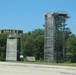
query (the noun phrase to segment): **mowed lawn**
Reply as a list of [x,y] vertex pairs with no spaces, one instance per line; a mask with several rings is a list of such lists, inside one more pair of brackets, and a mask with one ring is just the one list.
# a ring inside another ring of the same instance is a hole
[[22,63],[34,64],[38,64],[45,65],[49,65],[62,66],[69,66],[76,67],[76,63],[57,63],[45,62],[41,62],[38,61],[34,62],[24,62]]

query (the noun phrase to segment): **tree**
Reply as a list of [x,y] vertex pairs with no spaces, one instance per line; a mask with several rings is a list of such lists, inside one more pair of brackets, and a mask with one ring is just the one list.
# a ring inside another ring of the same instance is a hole
[[0,34],[0,60],[4,61],[6,57],[6,44],[7,34]]
[[34,51],[34,54],[37,60],[43,59],[44,57],[44,36],[42,35],[39,36],[38,35],[34,41],[35,45]]
[[43,59],[44,54],[43,56],[44,50],[44,30],[42,29],[37,29],[31,32],[29,32],[23,35],[23,53],[24,57],[29,56],[35,56],[37,60],[42,59]]
[[37,29],[33,31],[32,30],[32,34],[34,38],[34,55],[38,61],[39,60],[40,60],[44,58],[44,30],[42,29]]
[[32,37],[30,32],[29,32],[25,34],[24,33],[23,40],[24,40],[23,43],[23,53],[24,57],[29,56],[33,56],[33,50],[34,42],[33,37]]
[[66,60],[72,62],[76,62],[76,37],[73,33],[71,36],[72,37],[69,37],[66,43]]

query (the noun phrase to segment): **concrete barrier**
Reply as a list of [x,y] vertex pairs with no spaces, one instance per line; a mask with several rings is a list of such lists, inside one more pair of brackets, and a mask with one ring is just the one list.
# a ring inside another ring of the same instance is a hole
[[26,61],[33,62],[35,61],[35,57],[33,56],[27,56],[26,59]]

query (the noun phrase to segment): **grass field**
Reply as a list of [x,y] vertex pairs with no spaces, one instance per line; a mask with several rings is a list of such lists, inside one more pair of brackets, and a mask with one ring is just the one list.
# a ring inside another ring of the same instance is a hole
[[[14,63],[19,63],[32,64],[38,64],[45,65],[49,65],[62,66],[69,66],[76,67],[76,63],[66,63],[68,62],[64,63],[54,63],[41,61],[30,62],[24,61],[17,61]],[[14,62],[12,61],[6,61],[9,62]]]
[[37,61],[35,62],[25,62],[23,63],[34,64],[38,64],[45,65],[49,65],[62,66],[69,66],[76,67],[76,63],[53,63],[47,62]]

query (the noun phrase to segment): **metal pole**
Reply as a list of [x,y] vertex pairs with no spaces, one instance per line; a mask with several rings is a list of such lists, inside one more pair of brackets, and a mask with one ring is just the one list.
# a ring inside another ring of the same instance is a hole
[[64,63],[65,51],[65,24],[63,24],[63,50],[62,61]]
[[[21,53],[19,54],[23,55],[22,50],[23,49],[22,44],[23,40],[22,42],[23,38],[23,34],[21,34]],[[21,58],[21,62],[22,60],[24,58]]]
[[59,60],[58,55],[58,25],[56,25],[56,33],[57,31],[56,36],[56,50],[57,52],[56,57],[56,61],[58,64],[58,58]]

